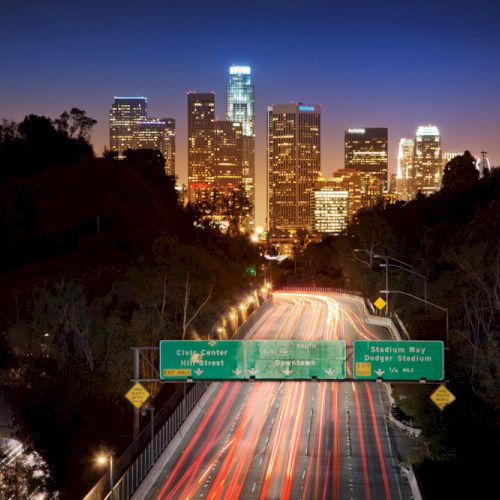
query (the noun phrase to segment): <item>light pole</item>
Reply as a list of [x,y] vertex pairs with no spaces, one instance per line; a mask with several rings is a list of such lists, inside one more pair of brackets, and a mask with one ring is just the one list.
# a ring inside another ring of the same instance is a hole
[[449,339],[449,321],[448,308],[443,307],[406,292],[397,290],[389,290],[381,290],[380,293],[393,294],[399,294],[403,295],[408,296],[426,304],[430,305],[444,312],[445,312],[446,330],[446,347],[448,347]]
[[109,482],[110,498],[112,499],[114,495],[113,492],[114,486],[113,463],[113,452],[108,450],[104,450],[102,454],[97,457],[97,462],[102,465],[109,461]]
[[[406,270],[410,272],[413,266],[405,262],[390,256],[378,254],[374,253],[372,257],[386,260],[385,261],[385,266],[382,264],[378,265],[385,268],[386,285],[385,286],[386,290],[390,289],[389,288],[388,277],[388,268],[389,266],[388,261],[390,260],[401,264],[401,266],[397,266],[398,267],[402,269]],[[388,309],[389,299],[388,294],[386,294],[386,316],[390,315]],[[391,266],[396,266],[396,264],[391,264]]]
[[[388,264],[386,261],[386,264],[380,264],[381,267],[385,267],[387,273],[387,268],[389,267],[393,267],[404,270],[405,271],[417,276],[423,279],[424,281],[424,299],[426,303],[427,301],[427,279],[425,275],[416,272],[411,269],[397,265],[398,264]],[[388,289],[388,284],[386,280],[386,289]]]
[[[372,259],[376,258],[385,260],[385,264],[379,264],[379,266],[385,268],[385,290],[389,290],[389,284],[388,267],[395,267],[420,277],[424,280],[424,301],[427,305],[427,280],[426,276],[414,271],[412,265],[400,260],[390,256],[380,254],[364,249],[354,249],[353,252],[365,252],[369,254]],[[388,308],[389,300],[388,293],[386,293],[386,304],[385,308],[386,316],[388,316]],[[389,260],[397,264],[389,264]]]

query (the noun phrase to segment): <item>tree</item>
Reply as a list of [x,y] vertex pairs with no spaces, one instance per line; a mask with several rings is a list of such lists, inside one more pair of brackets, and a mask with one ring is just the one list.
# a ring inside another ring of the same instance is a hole
[[97,124],[96,120],[88,116],[85,111],[78,109],[80,108],[72,107],[69,113],[65,110],[58,118],[53,121],[58,131],[66,134],[71,138],[83,139],[89,142],[90,136],[90,132],[93,126]]
[[472,186],[479,178],[479,172],[476,167],[475,161],[469,151],[465,151],[463,155],[458,156],[449,161],[445,166],[442,184],[442,189],[445,191],[452,189],[462,189]]
[[57,493],[49,493],[47,490],[47,485],[49,478],[49,473],[47,465],[36,452],[27,452],[24,450],[14,458],[8,455],[4,450],[0,450],[0,461],[3,465],[0,468],[0,499],[13,499],[34,498],[35,493],[48,500],[58,498]]

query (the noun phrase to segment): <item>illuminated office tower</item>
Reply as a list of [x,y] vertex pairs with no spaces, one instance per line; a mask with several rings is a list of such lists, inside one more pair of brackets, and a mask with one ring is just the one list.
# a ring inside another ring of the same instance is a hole
[[441,186],[442,168],[442,159],[441,140],[438,128],[429,124],[428,126],[419,126],[416,132],[414,151],[414,170],[415,188],[416,192],[421,191],[424,195],[429,195],[439,190]]
[[123,153],[127,148],[136,149],[136,146],[134,133],[136,124],[141,121],[147,121],[147,98],[143,97],[115,97],[115,101],[109,113],[110,145],[110,150],[118,153],[118,159],[124,159]]
[[394,190],[397,200],[408,201],[414,198],[416,194],[414,176],[414,139],[400,138],[397,162],[397,171]]
[[165,171],[166,175],[175,175],[175,120],[171,118],[157,119],[151,118],[145,121],[139,121],[135,126],[134,136],[135,140],[134,147],[138,149],[148,149],[159,150],[165,158]]
[[381,193],[387,190],[388,174],[388,128],[350,128],[345,130],[345,159],[344,168],[347,170],[355,170],[363,172],[378,180],[378,184],[381,188]]
[[327,179],[321,178],[316,181],[313,191],[313,227],[314,231],[319,233],[340,234],[346,229],[348,222],[348,191],[339,189],[339,184],[338,179]]
[[242,124],[237,122],[225,121],[215,121],[214,162],[214,190],[227,196],[234,190],[242,188],[242,158],[243,154],[242,143]]
[[214,144],[215,98],[214,93],[188,93],[188,198],[190,203],[196,203],[208,200],[213,186],[214,176]]
[[254,86],[252,82],[251,69],[249,66],[242,66],[232,65],[229,70],[229,81],[226,90],[226,120],[233,122],[238,122],[242,124],[242,181],[244,190],[253,207],[250,217],[248,229],[253,230],[255,223],[255,129],[254,125],[255,121]]
[[174,118],[163,118],[161,119],[165,124],[164,149],[162,152],[165,158],[165,171],[167,175],[175,176],[176,170],[175,171],[176,151],[176,122]]
[[299,103],[295,104],[274,105],[268,108],[268,222],[270,231],[312,230],[312,192],[314,184],[320,173],[320,105],[304,105]]
[[348,220],[352,221],[357,212],[362,208],[369,208],[373,206],[377,203],[382,200],[383,184],[369,173],[358,170],[339,169],[333,174],[336,181],[340,187],[338,188],[348,192],[349,205],[348,206]]

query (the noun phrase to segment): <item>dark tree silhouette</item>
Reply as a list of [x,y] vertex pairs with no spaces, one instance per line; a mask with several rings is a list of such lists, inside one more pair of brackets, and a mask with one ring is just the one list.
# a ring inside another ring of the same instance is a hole
[[479,172],[476,167],[474,158],[472,156],[469,151],[465,151],[463,155],[458,156],[449,161],[445,166],[443,178],[443,190],[446,190],[473,186],[479,177]]

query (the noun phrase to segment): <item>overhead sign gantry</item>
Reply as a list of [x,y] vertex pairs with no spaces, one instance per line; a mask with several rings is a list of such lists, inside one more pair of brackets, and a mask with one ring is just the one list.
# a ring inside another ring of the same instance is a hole
[[[311,380],[342,380],[346,378],[347,350],[345,340],[236,340],[180,341],[166,340],[160,342],[160,379],[165,381],[188,380]],[[353,341],[353,379],[366,380],[411,381],[441,381],[444,377],[444,344],[439,341],[379,341]]]

